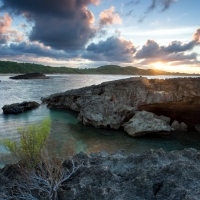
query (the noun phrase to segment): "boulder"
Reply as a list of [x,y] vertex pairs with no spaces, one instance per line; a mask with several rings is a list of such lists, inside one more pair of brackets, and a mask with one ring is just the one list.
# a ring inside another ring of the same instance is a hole
[[152,113],[145,111],[140,111],[142,112],[137,112],[130,120],[123,125],[124,129],[127,133],[133,137],[136,137],[145,135],[151,133],[157,133],[163,135],[169,135],[169,133],[171,129],[167,118],[157,116],[153,113]]
[[24,112],[28,110],[30,110],[38,107],[40,104],[34,101],[28,101],[30,102],[25,101],[21,103],[16,103],[8,105],[5,105],[2,107],[4,115],[5,114],[16,114]]
[[200,132],[200,124],[198,124],[195,126],[195,130],[199,132]]
[[179,123],[178,121],[174,121],[171,126],[171,130],[174,131],[182,131],[186,132],[187,130],[187,125],[183,122]]
[[12,77],[8,77],[11,79],[46,79],[50,78],[45,75],[46,74],[40,73],[26,73],[28,74],[19,75]]

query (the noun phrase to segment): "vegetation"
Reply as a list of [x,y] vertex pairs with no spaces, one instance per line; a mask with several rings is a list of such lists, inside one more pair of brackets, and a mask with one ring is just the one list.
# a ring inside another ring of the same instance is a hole
[[39,64],[25,63],[20,63],[8,61],[0,61],[0,73],[18,73],[22,74],[26,73],[37,72],[49,74],[59,73],[62,74],[107,74],[134,75],[187,75],[183,73],[172,73],[160,70],[156,70],[148,69],[146,70],[135,67],[129,66],[125,67],[121,67],[116,65],[107,65],[96,68],[88,68],[82,69],[78,68],[60,67],[56,67],[44,66]]
[[22,162],[22,164],[28,167],[32,167],[36,165],[40,160],[41,159],[42,151],[46,143],[48,135],[49,135],[51,122],[49,118],[45,118],[39,125],[30,125],[26,128],[22,128],[18,129],[18,132],[20,136],[20,140],[18,141],[14,141],[10,139],[4,139],[1,141],[4,146]]
[[[48,145],[46,145],[47,138],[50,132],[50,128],[51,122],[49,118],[45,118],[39,125],[31,125],[26,128],[20,128],[18,131],[20,135],[20,141],[13,141],[9,139],[4,139],[0,142],[13,154],[19,158],[21,164],[16,166],[19,174],[16,177],[14,182],[12,182],[12,195],[12,199],[16,199],[37,200],[41,199],[58,200],[58,192],[63,183],[71,178],[71,176],[75,174],[79,168],[83,167],[83,163],[75,162],[71,157],[67,160],[62,160],[64,159],[58,157],[53,153],[52,144],[51,145],[50,151],[48,151]],[[3,192],[0,196],[1,199],[11,199],[11,195]],[[65,150],[69,153],[74,153],[69,145],[67,145]],[[73,144],[72,140],[69,142]],[[4,188],[5,190],[8,188]]]

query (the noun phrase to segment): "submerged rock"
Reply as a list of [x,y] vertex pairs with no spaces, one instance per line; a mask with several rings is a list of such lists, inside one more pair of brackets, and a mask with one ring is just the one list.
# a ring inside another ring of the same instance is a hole
[[[170,200],[174,199],[179,200],[187,200],[191,199],[196,200],[200,199],[200,152],[194,149],[187,149],[180,151],[172,151],[168,153],[161,149],[157,150],[151,150],[143,154],[134,154],[128,155],[123,151],[119,151],[113,154],[109,155],[104,152],[98,153],[93,153],[89,155],[82,153],[76,155],[73,159],[76,163],[84,163],[81,168],[62,184],[58,191],[58,196],[59,200],[64,200],[68,199],[73,200],[94,200],[92,199],[104,200]],[[0,171],[0,199],[11,199],[13,194],[23,195],[24,200],[32,195],[36,197],[42,194],[47,197],[45,191],[47,187],[45,184],[31,185],[31,179],[23,184],[23,174],[18,173],[17,164],[16,167],[12,165],[6,167]],[[68,169],[69,162],[65,161],[62,166]],[[38,188],[34,191],[34,186]],[[16,185],[18,180],[20,184]],[[43,185],[44,190],[41,189]],[[42,199],[41,195],[39,199]]]
[[195,126],[195,130],[199,132],[200,132],[200,124],[198,124]]
[[50,78],[45,75],[46,74],[40,73],[26,73],[28,74],[19,75],[12,77],[8,77],[11,79],[46,79]]
[[114,81],[106,82],[99,85],[95,85],[78,89],[66,91],[66,92],[54,94],[42,99],[42,102],[47,104],[48,108],[54,108],[71,109],[79,112],[79,121],[86,125],[88,124],[93,125],[96,127],[110,127],[114,129],[121,127],[124,123],[128,122],[135,113],[136,110],[142,111],[143,110],[153,113],[160,116],[161,115],[168,117],[173,121],[175,120],[183,122],[190,127],[200,124],[200,120],[199,116],[200,112],[200,78],[177,78],[161,80],[163,79],[149,79],[142,77],[138,77],[136,78],[131,78]]
[[25,101],[21,103],[16,103],[8,105],[5,105],[2,107],[4,115],[5,114],[16,114],[24,112],[28,110],[30,110],[38,107],[40,104],[34,101],[28,101],[30,102]]
[[125,131],[130,135],[134,137],[136,137],[144,135],[151,133],[157,133],[162,135],[168,135],[171,129],[171,128],[168,122],[169,122],[168,118],[156,116],[155,114],[145,111],[140,111],[142,112],[137,112],[128,122],[123,125]]
[[175,120],[172,124],[171,127],[172,131],[182,131],[187,132],[187,125],[183,122],[179,123],[179,122]]

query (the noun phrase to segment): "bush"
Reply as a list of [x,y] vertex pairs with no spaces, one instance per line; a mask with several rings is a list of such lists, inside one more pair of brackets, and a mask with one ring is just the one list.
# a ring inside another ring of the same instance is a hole
[[20,128],[19,127],[18,132],[20,135],[20,139],[19,141],[15,141],[8,139],[3,139],[2,142],[3,145],[22,162],[22,164],[28,167],[32,167],[36,165],[40,160],[42,152],[43,149],[46,143],[48,136],[50,132],[51,125],[51,121],[49,118],[45,118],[39,125],[30,125],[26,128]]

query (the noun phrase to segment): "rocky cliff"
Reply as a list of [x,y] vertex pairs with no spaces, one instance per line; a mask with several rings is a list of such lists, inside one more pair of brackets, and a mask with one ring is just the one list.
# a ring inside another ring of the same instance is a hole
[[117,129],[129,121],[134,116],[136,111],[141,111],[143,110],[151,112],[157,115],[163,115],[171,119],[170,124],[175,120],[179,122],[179,123],[184,122],[191,128],[200,123],[199,113],[200,115],[200,78],[188,78],[158,79],[149,79],[142,77],[135,78],[131,78],[114,81],[106,82],[99,85],[95,85],[74,90],[67,91],[63,93],[59,93],[51,95],[48,97],[42,98],[42,102],[47,104],[48,108],[54,108],[71,109],[79,112],[78,120],[86,125],[92,125],[98,128],[108,128]]
[[[200,200],[200,152],[194,149],[187,149],[180,151],[174,151],[167,153],[160,149],[158,150],[151,150],[142,155],[132,154],[128,156],[123,150],[109,156],[106,152],[94,153],[89,155],[82,153],[77,155],[72,159],[77,163],[82,163],[83,165],[71,176],[62,184],[58,190],[58,200],[64,200],[68,199],[73,200],[156,200]],[[29,181],[23,182],[23,174],[20,174],[20,167],[17,165],[8,165],[0,171],[0,199],[4,200],[11,199],[34,199],[36,200],[53,199],[48,197],[48,191],[45,183],[49,181],[48,177],[49,174],[46,175],[46,181],[41,184],[38,178],[34,184],[35,185],[31,185],[33,177],[29,176]],[[64,161],[63,166],[67,170],[71,171],[70,166],[68,161]]]

